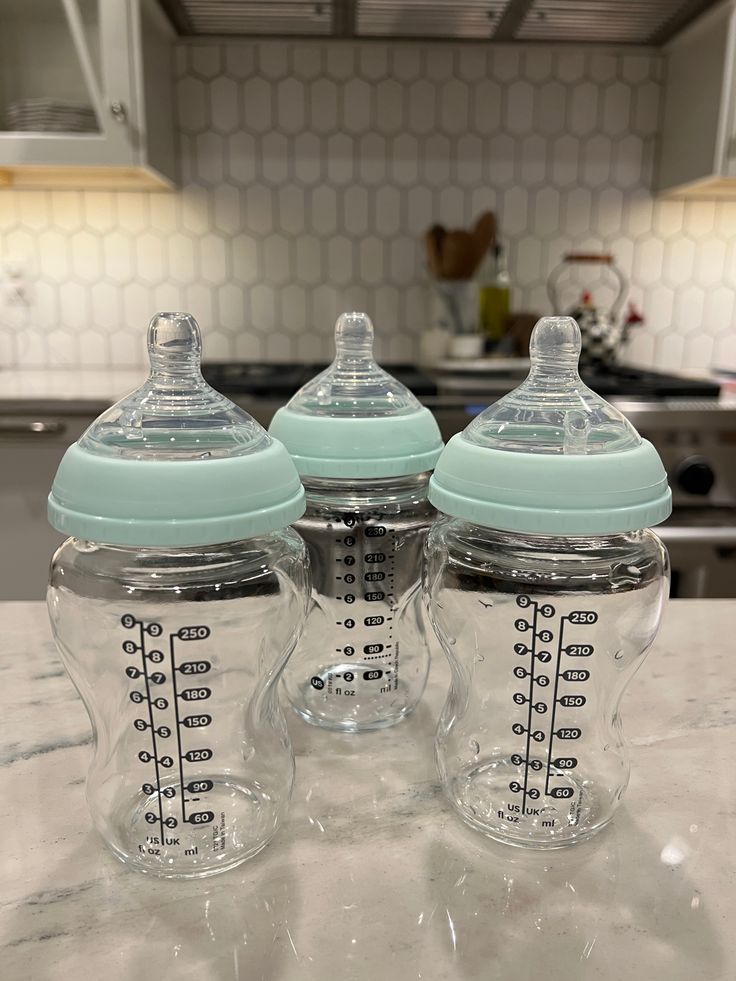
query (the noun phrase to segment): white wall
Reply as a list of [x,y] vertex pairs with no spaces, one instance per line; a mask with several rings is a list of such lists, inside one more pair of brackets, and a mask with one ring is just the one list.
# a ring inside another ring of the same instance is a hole
[[661,91],[662,59],[654,53],[467,45],[421,45],[298,41],[183,45],[178,50],[178,100],[183,188],[177,194],[0,191],[0,257],[24,260],[34,284],[31,309],[0,306],[0,364],[142,364],[144,325],[157,308],[189,308],[203,324],[208,358],[288,359],[328,357],[333,321],[342,308],[365,308],[376,320],[381,355],[390,361],[411,358],[430,314],[429,289],[420,238],[435,219],[456,227],[467,223],[486,207],[495,208],[509,251],[517,307],[546,312],[545,280],[563,253],[572,249],[611,249],[631,282],[631,298],[643,308],[647,324],[633,338],[630,359],[666,368],[707,367],[714,361],[736,365],[736,332],[732,329],[736,286],[736,203],[652,201],[648,188]]

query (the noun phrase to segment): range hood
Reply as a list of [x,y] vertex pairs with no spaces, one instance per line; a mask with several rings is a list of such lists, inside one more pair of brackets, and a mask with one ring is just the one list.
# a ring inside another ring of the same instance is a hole
[[404,39],[437,39],[537,43],[575,42],[656,46],[666,42],[711,5],[715,0],[158,0],[180,35],[187,36],[279,36]]

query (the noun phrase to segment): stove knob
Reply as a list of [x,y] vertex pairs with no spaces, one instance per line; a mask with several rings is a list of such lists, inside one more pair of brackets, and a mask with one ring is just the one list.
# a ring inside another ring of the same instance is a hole
[[715,474],[709,463],[702,456],[690,456],[677,466],[674,476],[679,488],[689,494],[705,496],[709,493],[715,483]]

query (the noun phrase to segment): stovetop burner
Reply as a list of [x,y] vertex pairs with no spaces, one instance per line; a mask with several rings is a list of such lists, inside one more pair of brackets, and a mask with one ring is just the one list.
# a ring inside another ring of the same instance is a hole
[[[202,365],[205,379],[216,389],[227,395],[241,394],[264,398],[287,400],[303,385],[327,366],[322,364],[275,363],[271,362],[241,363],[209,362]],[[717,398],[720,388],[716,382],[673,375],[627,366],[618,365],[607,368],[600,367],[581,369],[582,378],[590,388],[605,397],[615,396],[655,400],[667,398]],[[386,365],[386,369],[420,398],[437,395],[437,384],[426,372],[410,364]],[[453,386],[458,395],[470,397],[484,390],[478,376],[466,376],[461,387]],[[512,388],[520,381],[520,376],[508,379],[508,390]]]
[[[209,362],[202,365],[203,374],[207,382],[225,395],[244,394],[255,396],[288,399],[304,384],[326,368],[327,364],[265,363],[233,363]],[[414,366],[407,364],[386,365],[387,370],[418,397],[436,395],[438,387],[429,376]]]
[[629,366],[616,365],[611,367],[581,368],[581,376],[586,385],[603,396],[622,396],[657,399],[657,398],[694,397],[717,398],[721,389],[718,383],[705,380],[667,374]]

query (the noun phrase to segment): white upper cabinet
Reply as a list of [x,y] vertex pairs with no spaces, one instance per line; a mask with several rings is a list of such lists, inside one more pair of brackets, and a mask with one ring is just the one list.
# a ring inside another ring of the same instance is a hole
[[736,9],[733,0],[729,0],[702,17],[670,43],[666,51],[666,74],[664,108],[655,190],[668,195],[716,198],[736,197]]
[[18,187],[172,187],[176,176],[173,117],[172,60],[173,31],[153,0],[2,0],[0,7],[0,184]]

